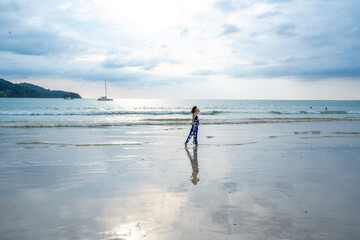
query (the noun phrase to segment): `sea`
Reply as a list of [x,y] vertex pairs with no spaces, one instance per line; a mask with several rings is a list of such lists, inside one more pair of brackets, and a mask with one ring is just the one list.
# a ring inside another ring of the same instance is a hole
[[61,127],[103,127],[145,125],[165,126],[172,125],[185,125],[191,122],[191,109],[195,104],[200,110],[199,117],[202,125],[222,124],[220,125],[233,124],[285,123],[291,122],[360,121],[360,101],[315,101],[261,100],[180,100],[158,99],[116,99],[110,102],[104,102],[93,99],[78,99],[74,100],[52,99],[6,98],[0,98],[0,128],[38,128]]

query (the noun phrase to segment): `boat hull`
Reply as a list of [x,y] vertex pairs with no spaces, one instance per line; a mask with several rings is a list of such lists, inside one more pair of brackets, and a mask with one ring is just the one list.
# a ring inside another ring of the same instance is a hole
[[113,99],[107,98],[100,98],[96,100],[100,101],[113,101]]

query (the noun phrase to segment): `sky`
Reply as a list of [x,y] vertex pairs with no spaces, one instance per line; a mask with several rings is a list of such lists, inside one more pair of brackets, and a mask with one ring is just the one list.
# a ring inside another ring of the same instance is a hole
[[216,0],[212,1],[168,0],[75,0],[71,1],[57,0],[0,0],[0,77],[13,82],[28,82],[52,89],[76,91],[85,98],[96,98],[104,94],[104,79],[108,84],[110,98],[238,99],[360,99],[360,4],[360,0]]

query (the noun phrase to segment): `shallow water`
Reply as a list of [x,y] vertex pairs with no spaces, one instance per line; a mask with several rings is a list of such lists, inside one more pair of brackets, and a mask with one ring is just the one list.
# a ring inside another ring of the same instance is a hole
[[201,125],[199,131],[199,147],[186,150],[182,146],[188,132],[188,126],[132,126],[97,128],[2,128],[0,135],[0,239],[186,239],[190,238],[205,239],[360,239],[360,213],[360,127],[357,121],[333,121],[329,122],[308,122],[235,125]]
[[201,110],[199,116],[202,125],[228,125],[289,122],[313,122],[336,121],[360,121],[360,101],[260,101],[253,100],[249,101],[243,100],[162,100],[118,99],[111,102],[103,102],[92,99],[70,100],[56,99],[19,99],[0,98],[0,128],[6,127],[29,128],[68,127],[100,127],[145,125],[158,126],[184,126],[191,121],[190,109],[196,104]]

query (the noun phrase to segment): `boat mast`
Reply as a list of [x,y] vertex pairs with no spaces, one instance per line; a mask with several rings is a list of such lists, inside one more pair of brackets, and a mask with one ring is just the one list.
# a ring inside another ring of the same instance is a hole
[[105,97],[107,97],[107,89],[106,80],[104,80],[105,82]]

